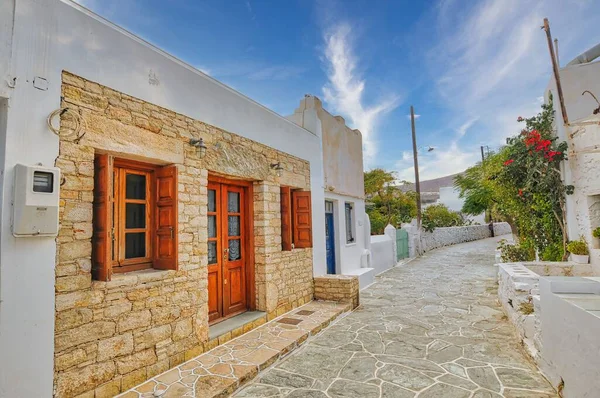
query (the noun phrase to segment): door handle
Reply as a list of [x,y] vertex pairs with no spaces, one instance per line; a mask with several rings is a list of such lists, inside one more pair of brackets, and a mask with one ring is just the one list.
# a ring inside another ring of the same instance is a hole
[[169,227],[170,231],[170,236],[172,240],[174,237],[174,227],[170,226],[172,227]]
[[226,248],[224,250],[223,256],[223,260],[226,261],[227,261],[228,254],[229,250],[230,249]]

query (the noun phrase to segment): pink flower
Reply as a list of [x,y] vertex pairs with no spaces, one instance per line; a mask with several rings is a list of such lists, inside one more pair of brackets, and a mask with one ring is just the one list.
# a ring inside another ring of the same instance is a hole
[[506,166],[507,166],[513,163],[514,161],[514,159],[510,159],[508,160],[503,163],[505,167]]
[[525,119],[524,118],[520,116],[517,118],[517,122],[521,122]]

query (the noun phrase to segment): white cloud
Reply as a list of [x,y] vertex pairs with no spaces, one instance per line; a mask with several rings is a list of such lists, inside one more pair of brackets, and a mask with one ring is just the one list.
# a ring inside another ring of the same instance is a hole
[[[419,168],[420,180],[427,180],[461,172],[468,168],[479,160],[479,147],[474,147],[466,149],[460,148],[457,142],[452,142],[449,147],[443,149],[436,147],[432,152],[422,151],[419,152]],[[398,180],[414,181],[414,170],[412,153],[403,154],[402,159],[397,162],[396,167],[400,170],[398,173]]]
[[[414,115],[415,119],[415,120],[420,118],[421,116],[420,114],[416,114]],[[409,114],[405,116],[408,118],[406,119],[411,120],[411,115]]]
[[464,137],[466,133],[479,119],[478,117],[473,117],[464,123],[457,129],[458,139]]
[[376,127],[382,116],[398,106],[399,100],[398,95],[391,95],[384,99],[381,99],[372,105],[366,105],[363,98],[366,83],[357,69],[357,59],[353,51],[350,39],[351,26],[346,23],[340,23],[325,33],[325,57],[327,61],[327,71],[328,83],[323,87],[324,99],[332,107],[334,112],[338,112],[345,116],[353,126],[361,131],[363,138],[365,165],[367,169],[377,154],[376,137]]

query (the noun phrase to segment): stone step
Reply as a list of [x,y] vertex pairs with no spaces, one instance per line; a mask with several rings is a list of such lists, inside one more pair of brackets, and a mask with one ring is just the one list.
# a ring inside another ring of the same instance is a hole
[[338,317],[352,308],[349,304],[321,301],[314,301],[287,313],[255,329],[211,350],[141,384],[118,396],[122,398],[161,398],[186,397],[207,398],[228,396],[267,367],[302,344],[311,336],[316,334]]

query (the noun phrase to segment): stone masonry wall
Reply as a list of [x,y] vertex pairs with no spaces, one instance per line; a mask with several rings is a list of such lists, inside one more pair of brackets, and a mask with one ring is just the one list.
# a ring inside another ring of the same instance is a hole
[[323,275],[323,276],[314,277],[315,299],[320,300],[340,302],[351,304],[353,309],[359,306],[359,281],[358,276],[342,275]]
[[[61,188],[60,215],[60,231],[57,239],[55,341],[55,397],[111,397],[213,347],[215,342],[208,342],[207,293],[207,188],[209,173],[254,181],[254,218],[256,285],[256,308],[265,311],[271,318],[310,300],[313,294],[312,249],[296,249],[291,252],[281,252],[279,186],[286,185],[301,189],[310,188],[310,171],[308,162],[231,133],[64,72],[62,91],[62,105],[78,111],[87,123],[86,135],[78,144],[61,136],[59,157],[55,161],[65,179]],[[94,157],[95,153],[109,153],[115,156],[163,165],[177,164],[179,184],[179,271],[148,270],[114,275],[110,282],[93,281],[91,277],[92,211],[94,180]],[[205,158],[200,159],[196,149],[188,144],[190,138],[204,138],[208,148]],[[279,161],[284,168],[281,178],[272,172],[269,165]],[[66,133],[73,126],[66,115],[61,122],[61,132]]]

